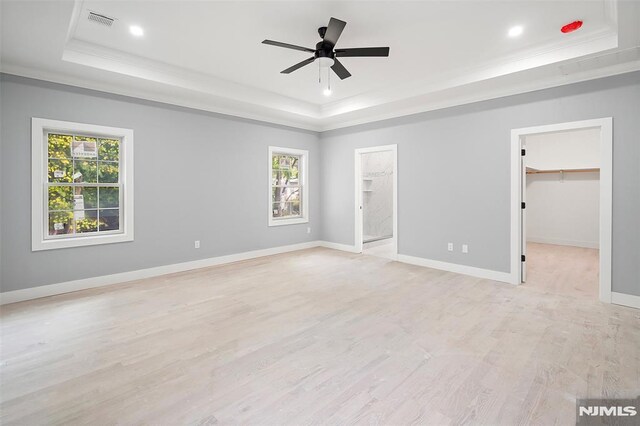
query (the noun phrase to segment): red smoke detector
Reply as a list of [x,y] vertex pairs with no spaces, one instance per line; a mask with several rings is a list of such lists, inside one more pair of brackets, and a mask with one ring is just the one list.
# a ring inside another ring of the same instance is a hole
[[579,29],[583,25],[583,21],[579,20],[575,21],[565,25],[561,28],[561,32],[564,33],[570,33]]

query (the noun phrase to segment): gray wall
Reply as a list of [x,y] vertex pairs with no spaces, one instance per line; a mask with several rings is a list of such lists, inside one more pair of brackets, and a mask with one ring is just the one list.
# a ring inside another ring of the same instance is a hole
[[[321,137],[322,153],[321,164],[323,180],[321,217],[323,224],[323,240],[350,245],[354,243],[354,148],[398,143],[398,235],[399,253],[419,257],[505,272],[509,272],[510,182],[510,131],[514,128],[606,117],[614,118],[613,222],[613,291],[640,296],[640,72],[623,75],[488,101],[323,133]],[[459,247],[464,243],[469,244],[469,254],[462,254]],[[447,252],[447,242],[454,242],[455,252]]]
[[[509,145],[511,128],[612,116],[614,121],[613,291],[640,296],[640,73],[634,73],[365,125],[317,134],[140,100],[4,75],[0,79],[1,134],[0,155],[0,242],[2,291],[12,290],[319,239],[345,244],[354,244],[353,154],[354,148],[398,143],[399,251],[403,254],[509,272]],[[30,252],[30,121],[33,116],[130,128],[135,130],[136,233],[134,242],[89,247]],[[307,224],[267,228],[266,195],[267,145],[288,146],[310,150],[310,234],[306,234]],[[449,240],[457,245],[455,253],[445,251]],[[459,250],[462,243],[469,244],[470,253],[463,255]],[[192,248],[195,239],[201,240],[201,250]]]
[[[320,238],[319,201],[319,136],[314,133],[208,113],[11,76],[1,75],[0,86],[2,115],[1,122],[1,275],[3,292],[60,282],[314,240]],[[31,117],[39,117],[135,129],[135,242],[32,252],[30,239]],[[310,224],[267,227],[268,145],[275,145],[309,150],[310,208]],[[201,240],[201,249],[194,249],[194,240]],[[307,235],[307,225],[311,227],[312,233]]]

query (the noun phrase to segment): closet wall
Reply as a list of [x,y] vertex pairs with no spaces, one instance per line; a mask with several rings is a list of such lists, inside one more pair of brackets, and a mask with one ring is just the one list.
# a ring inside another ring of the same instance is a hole
[[600,133],[598,129],[585,130],[530,136],[525,139],[527,152],[525,159],[527,167],[541,172],[553,170],[553,173],[527,173],[527,241],[534,242],[594,248],[598,248],[599,230],[599,181]]

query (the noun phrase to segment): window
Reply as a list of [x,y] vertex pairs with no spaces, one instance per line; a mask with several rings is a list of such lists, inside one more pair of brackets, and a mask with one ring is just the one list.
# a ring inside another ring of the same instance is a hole
[[32,118],[32,250],[41,250],[129,241],[133,240],[133,130]]
[[287,148],[269,147],[269,177],[270,181],[269,194],[269,226],[275,226],[308,222],[308,190],[307,167],[308,151]]

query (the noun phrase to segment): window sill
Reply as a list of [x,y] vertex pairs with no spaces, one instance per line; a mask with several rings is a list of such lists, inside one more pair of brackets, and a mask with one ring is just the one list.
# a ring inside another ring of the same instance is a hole
[[276,226],[291,225],[307,223],[308,223],[310,219],[302,217],[304,218],[284,219],[279,219],[281,220],[274,219],[270,219],[269,222],[269,227]]
[[32,241],[32,251],[37,251],[54,249],[78,247],[98,245],[133,241],[133,234],[120,233],[120,234],[93,236],[69,238],[65,238],[41,240],[36,240]]

